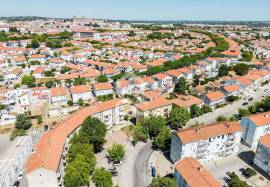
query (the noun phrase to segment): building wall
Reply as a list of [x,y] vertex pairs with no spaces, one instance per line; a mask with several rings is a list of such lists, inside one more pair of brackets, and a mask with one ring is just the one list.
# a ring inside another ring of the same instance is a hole
[[73,102],[77,103],[80,98],[84,100],[85,101],[90,100],[92,98],[92,94],[89,90],[89,92],[80,93],[72,94],[72,96]]
[[181,159],[182,146],[181,142],[177,136],[176,134],[172,134],[171,137],[171,142],[170,157],[171,159],[174,163]]
[[[0,187],[7,187],[13,185],[13,184],[17,179],[18,175],[23,169],[24,165],[32,151],[32,147],[33,145],[32,140],[30,136],[25,136],[23,137],[18,137],[13,141],[15,141],[13,145],[8,148],[9,150],[6,151],[8,156],[9,157],[5,158],[1,157],[1,164],[5,164],[0,167],[4,166],[4,170],[0,171],[1,175],[0,176]],[[18,149],[18,145],[20,145],[19,147]]]
[[113,94],[113,90],[111,89],[107,89],[109,90],[96,90],[98,91],[94,90],[94,94],[97,96],[99,96]]
[[179,171],[178,173],[176,169],[174,174],[176,181],[176,187],[189,187],[185,180],[184,179],[180,174]]
[[270,176],[270,148],[265,146],[264,145],[259,143],[258,145],[254,159],[254,164],[256,165],[263,170]]
[[[175,162],[186,157],[193,157],[203,163],[209,162],[215,160],[237,154],[239,150],[239,145],[241,140],[242,132],[238,132],[234,134],[227,134],[219,136],[205,140],[201,140],[196,142],[192,142],[187,144],[182,144],[181,140],[177,141],[176,138],[178,137],[172,137],[171,159]],[[179,151],[180,153],[180,158],[179,155]]]
[[268,124],[264,126],[259,126],[255,125],[252,121],[247,118],[243,118],[241,121],[241,125],[244,129],[243,136],[242,138],[245,143],[253,149],[255,150],[257,148],[260,137],[268,133],[270,133],[270,124]]

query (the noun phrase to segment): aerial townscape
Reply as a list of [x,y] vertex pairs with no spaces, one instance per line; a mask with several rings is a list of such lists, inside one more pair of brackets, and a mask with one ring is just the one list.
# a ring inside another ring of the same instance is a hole
[[[205,21],[195,17],[191,17],[193,21],[164,21],[163,17],[151,18],[110,17],[110,9],[107,5],[99,12],[89,6],[90,15],[76,10],[79,6],[83,10],[87,9],[83,3],[72,10],[72,6],[67,10],[54,1],[48,0],[47,3],[54,4],[67,16],[55,16],[54,9],[43,14],[27,16],[29,12],[23,13],[24,8],[42,10],[45,5],[26,0],[24,6],[17,0],[1,5],[0,11],[0,69],[0,187],[172,187],[270,187],[270,15],[257,22],[256,11],[246,19],[237,18],[233,19],[234,8],[229,19],[216,17],[217,11],[206,10],[196,14],[201,15],[208,14],[214,16]],[[133,13],[131,4],[125,12],[120,9],[117,15]],[[135,11],[138,16],[145,16],[143,8]],[[179,12],[178,18],[169,20],[184,20]],[[59,0],[66,5],[72,2]],[[270,7],[270,2],[262,6]],[[116,9],[116,5],[111,5],[111,9]],[[158,0],[156,6],[162,5]],[[121,8],[120,2],[115,1]]]

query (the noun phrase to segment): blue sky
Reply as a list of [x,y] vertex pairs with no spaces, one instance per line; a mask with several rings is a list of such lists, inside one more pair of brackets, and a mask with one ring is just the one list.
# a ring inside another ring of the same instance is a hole
[[270,0],[2,0],[0,7],[0,16],[34,16],[61,17],[84,16],[96,18],[120,19],[155,20],[217,20],[240,21],[251,20],[270,21]]

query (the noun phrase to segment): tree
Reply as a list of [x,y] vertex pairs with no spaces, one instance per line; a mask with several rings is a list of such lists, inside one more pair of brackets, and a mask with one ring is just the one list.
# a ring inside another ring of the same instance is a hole
[[102,150],[102,147],[105,142],[106,142],[105,138],[107,130],[107,128],[105,124],[99,120],[100,119],[88,117],[83,123],[80,130],[79,134],[81,141],[81,143],[88,143],[93,145],[95,153],[96,152],[98,152]]
[[181,77],[178,82],[177,82],[175,86],[174,91],[175,92],[179,94],[187,95],[190,91],[190,87],[188,83],[185,78]]
[[87,156],[79,154],[78,154],[74,160],[67,166],[66,173],[64,177],[64,182],[65,186],[84,186],[89,184],[89,178],[90,164],[86,161],[87,157]]
[[74,101],[71,100],[67,101],[68,106],[73,106],[73,102]]
[[10,140],[14,140],[16,137],[21,136],[25,136],[26,135],[26,131],[23,129],[16,129],[14,130],[13,130],[10,136]]
[[253,52],[248,50],[246,51],[242,51],[241,57],[242,56],[241,60],[246,62],[250,62],[253,58]]
[[112,175],[111,173],[105,170],[105,168],[96,168],[92,176],[92,181],[95,183],[96,187],[111,187],[113,186]]
[[100,75],[97,79],[97,82],[101,83],[104,82],[108,82],[108,78],[104,75]]
[[78,102],[76,102],[80,105],[78,106],[83,106],[84,104],[84,102],[82,98],[78,99]]
[[235,74],[242,76],[248,74],[249,70],[249,66],[248,65],[243,63],[238,63],[240,64],[236,64],[234,67],[234,71],[237,73]]
[[132,135],[135,142],[141,141],[145,142],[150,138],[148,133],[144,127],[140,125],[138,125],[134,128],[133,133]]
[[80,78],[75,78],[74,82],[74,86],[83,85],[85,85],[86,81],[86,79],[84,78],[78,77]]
[[203,113],[204,114],[212,112],[212,108],[208,105],[204,105],[201,109]]
[[37,119],[38,124],[41,124],[43,121],[43,119],[41,115],[39,115],[38,114]]
[[163,117],[159,116],[151,116],[147,118],[145,118],[142,122],[141,121],[139,125],[140,125],[146,129],[148,133],[150,138],[156,137],[166,125],[166,121]]
[[223,122],[227,120],[227,118],[225,116],[221,115],[217,117],[216,121],[219,122]]
[[194,104],[195,105],[191,105],[190,109],[190,113],[192,119],[193,118],[201,116],[203,113],[201,110],[198,106]]
[[31,41],[31,46],[34,50],[35,49],[40,47],[40,44],[38,40],[36,39],[35,39]]
[[31,120],[29,120],[25,114],[21,114],[17,115],[15,123],[15,127],[18,129],[22,129],[27,130],[31,128],[32,124]]
[[120,144],[113,144],[111,148],[109,148],[107,152],[108,153],[107,157],[108,155],[109,160],[114,161],[119,161],[123,160],[123,159],[125,155],[125,149],[124,145]]
[[31,87],[35,82],[35,78],[33,76],[27,75],[25,75],[22,77],[21,84],[26,85],[29,87]]
[[163,151],[165,151],[169,149],[170,148],[171,132],[169,128],[168,127],[164,127],[159,134],[155,138],[153,143],[155,147]]
[[241,181],[239,177],[233,172],[227,172],[228,176],[229,176],[229,180],[227,182],[228,186],[231,187],[252,187],[245,182],[246,181]]
[[174,106],[171,111],[167,120],[169,125],[173,128],[176,129],[182,128],[182,127],[186,125],[186,124],[190,119],[190,114],[187,109],[180,107],[176,107]]
[[159,176],[155,178],[154,177],[149,186],[150,187],[175,187],[176,185],[176,180],[172,178],[166,177],[161,177]]
[[45,86],[48,88],[52,88],[54,84],[54,82],[53,81],[49,81],[45,83]]
[[218,72],[218,76],[221,77],[227,76],[229,72],[229,69],[227,65],[221,65]]
[[80,182],[81,178],[80,180],[81,177],[79,172],[77,172],[77,168],[73,167],[67,167],[65,172],[64,181],[64,186],[67,187],[80,187],[81,185],[81,180]]

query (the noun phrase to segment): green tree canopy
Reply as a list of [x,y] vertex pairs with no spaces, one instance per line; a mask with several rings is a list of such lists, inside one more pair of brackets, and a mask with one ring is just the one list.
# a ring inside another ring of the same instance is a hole
[[174,106],[171,111],[167,120],[169,125],[173,128],[176,129],[182,128],[182,127],[186,125],[186,124],[190,119],[190,114],[188,110],[184,108],[180,107],[176,107]]
[[153,143],[155,147],[163,151],[165,151],[169,149],[170,147],[171,137],[171,133],[170,128],[166,127],[164,127],[154,140],[154,143]]
[[21,80],[21,84],[26,85],[29,87],[31,87],[35,82],[35,78],[32,76],[28,75],[24,75]]
[[113,144],[112,147],[107,150],[108,154],[107,154],[109,159],[112,161],[120,161],[124,159],[125,153],[125,149],[124,145],[120,144]]
[[88,117],[83,123],[79,132],[80,139],[81,143],[88,143],[93,145],[95,153],[96,152],[98,152],[102,150],[103,145],[106,141],[105,138],[107,130],[107,128],[105,124],[99,120],[100,119]]
[[185,78],[181,77],[178,81],[175,86],[174,91],[175,92],[179,94],[187,95],[190,91],[190,86],[186,80]]
[[221,77],[227,76],[229,72],[229,67],[226,65],[221,65],[218,72],[218,76]]
[[159,176],[155,178],[154,177],[149,186],[150,187],[176,187],[176,180],[172,178],[166,177],[161,177]]
[[111,187],[113,186],[112,175],[111,173],[105,170],[105,168],[96,168],[94,172],[92,177],[92,181],[95,183],[96,187]]
[[238,63],[240,64],[236,64],[234,67],[234,71],[237,73],[235,74],[242,76],[248,74],[249,70],[249,65],[242,63]]
[[203,113],[203,112],[198,106],[194,104],[195,105],[191,105],[190,109],[190,113],[192,119],[193,118],[201,116]]
[[15,127],[18,129],[22,129],[27,130],[31,128],[32,124],[31,120],[27,118],[28,117],[24,114],[20,114],[18,115],[17,115],[15,123]]
[[97,82],[101,83],[104,82],[108,82],[108,78],[104,75],[100,75],[97,79]]

